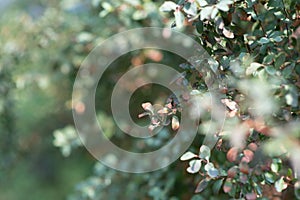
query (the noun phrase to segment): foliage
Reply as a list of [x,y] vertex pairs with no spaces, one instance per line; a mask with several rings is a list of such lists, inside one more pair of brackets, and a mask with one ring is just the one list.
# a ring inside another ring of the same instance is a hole
[[[226,154],[227,161],[214,160],[210,162],[206,159],[201,158],[201,150],[206,146],[201,146],[199,155],[188,152],[181,157],[182,161],[198,158],[189,162],[187,172],[200,175],[200,181],[195,192],[201,192],[208,186],[208,182],[212,182],[219,189],[223,184],[223,192],[234,198],[255,199],[259,197],[266,197],[265,185],[272,185],[283,196],[282,192],[290,185],[291,189],[296,182],[299,172],[299,163],[295,157],[295,152],[299,152],[299,145],[293,142],[298,140],[300,130],[295,123],[299,123],[299,74],[297,70],[300,66],[299,59],[299,4],[295,1],[234,1],[228,0],[212,1],[201,0],[197,1],[180,1],[176,4],[168,1],[161,6],[162,11],[174,11],[176,28],[181,30],[185,26],[193,25],[197,32],[196,37],[211,55],[220,63],[219,70],[227,85],[219,85],[219,91],[223,94],[219,100],[227,107],[227,119],[223,128],[216,127],[217,144],[208,155]],[[201,165],[204,161],[208,162],[202,170]],[[200,125],[200,132],[203,133],[203,125]],[[288,159],[292,162],[292,166],[287,163]],[[186,17],[177,17],[182,15]]]
[[[1,199],[17,199],[24,198],[23,194],[31,190],[31,199],[59,199],[66,198],[71,200],[84,199],[234,199],[272,199],[276,196],[283,199],[300,199],[300,183],[297,178],[300,174],[299,145],[299,111],[300,65],[299,2],[295,0],[195,0],[162,1],[120,0],[107,1],[103,0],[81,1],[74,0],[52,1],[41,0],[31,1],[27,0],[14,5],[2,14],[0,20],[0,134],[1,148],[0,155]],[[220,94],[215,100],[226,108],[226,120],[223,127],[219,127],[212,120],[209,112],[208,97],[204,95],[208,90],[207,84],[213,76],[209,72],[201,74],[191,65],[192,59],[188,62],[176,58],[170,53],[153,50],[132,52],[113,63],[101,82],[107,90],[97,91],[96,97],[97,101],[98,119],[104,122],[105,135],[121,147],[138,152],[146,148],[155,150],[171,139],[180,126],[180,101],[196,98],[195,107],[197,112],[202,111],[198,134],[188,152],[181,156],[180,160],[168,167],[155,172],[143,174],[129,174],[118,172],[95,162],[83,148],[77,148],[81,144],[75,133],[71,113],[72,109],[82,109],[79,107],[71,108],[71,92],[76,73],[81,63],[86,56],[97,44],[113,34],[127,29],[147,26],[170,27],[194,37],[217,62],[210,62],[210,69],[217,70],[220,75],[217,89]],[[109,112],[110,103],[109,92],[117,78],[127,69],[126,64],[133,66],[148,62],[159,62],[173,66],[185,76],[182,84],[190,83],[193,87],[191,94],[183,94],[180,99],[173,98],[171,93],[163,94],[154,89],[144,93],[137,93],[133,101],[135,112],[131,115],[143,117],[134,119],[139,123],[148,122],[146,116],[151,118],[150,132],[159,127],[163,127],[162,132],[153,138],[143,141],[129,141],[114,124]],[[202,144],[208,129],[218,138],[216,145]],[[65,159],[60,156],[53,146],[59,147]],[[162,105],[159,109],[151,107],[158,103]]]

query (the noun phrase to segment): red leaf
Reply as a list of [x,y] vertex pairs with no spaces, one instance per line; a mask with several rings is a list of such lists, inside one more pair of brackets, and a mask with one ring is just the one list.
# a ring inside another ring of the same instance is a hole
[[234,178],[238,171],[237,167],[233,166],[235,167],[231,167],[227,172],[227,174],[228,178]]
[[250,143],[248,146],[249,149],[253,151],[256,151],[258,147],[257,144],[253,143]]
[[226,180],[223,186],[223,190],[225,193],[229,193],[231,190],[233,186],[232,181],[231,183],[231,179],[226,179]]
[[238,152],[238,148],[236,147],[232,147],[227,153],[227,157],[228,161],[233,162],[237,160]]
[[242,161],[246,161],[244,162],[248,163],[252,161],[254,157],[254,153],[250,150],[247,149],[243,151],[244,156],[242,160]]

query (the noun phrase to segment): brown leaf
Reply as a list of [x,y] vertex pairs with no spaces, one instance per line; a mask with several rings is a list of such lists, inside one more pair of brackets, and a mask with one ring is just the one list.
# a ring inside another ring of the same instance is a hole
[[208,185],[208,180],[204,179],[200,181],[197,186],[195,190],[195,193],[199,193],[203,191]]
[[238,152],[238,148],[236,147],[232,147],[227,153],[227,160],[231,162],[235,162],[237,160]]
[[234,178],[238,171],[237,167],[234,166],[230,168],[227,172],[228,179],[229,178]]
[[245,173],[243,174],[248,174],[249,172],[249,167],[247,163],[241,162],[239,166],[240,172]]

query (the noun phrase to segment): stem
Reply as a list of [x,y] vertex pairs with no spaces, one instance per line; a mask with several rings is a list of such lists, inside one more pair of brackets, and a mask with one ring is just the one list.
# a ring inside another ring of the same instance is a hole
[[[266,36],[266,32],[263,26],[261,21],[258,19],[259,22],[259,24],[265,36]],[[258,13],[254,5],[252,7],[254,11],[254,12],[257,17],[258,18]]]

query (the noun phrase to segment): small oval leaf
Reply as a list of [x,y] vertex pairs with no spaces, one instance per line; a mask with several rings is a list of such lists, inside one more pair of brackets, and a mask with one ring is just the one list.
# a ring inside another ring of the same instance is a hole
[[204,145],[203,144],[200,148],[199,157],[203,159],[206,159],[208,161],[210,157],[211,153],[210,152],[210,148],[208,146]]
[[190,173],[194,174],[195,173],[199,172],[199,171],[201,167],[201,160],[193,160],[189,162],[189,167],[187,168],[187,172]]
[[197,157],[197,155],[191,152],[187,152],[181,156],[180,159],[182,161],[190,160],[191,159]]
[[195,193],[199,193],[203,191],[208,185],[209,180],[205,179],[204,179],[200,181],[197,186],[195,190]]

